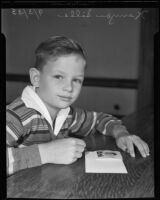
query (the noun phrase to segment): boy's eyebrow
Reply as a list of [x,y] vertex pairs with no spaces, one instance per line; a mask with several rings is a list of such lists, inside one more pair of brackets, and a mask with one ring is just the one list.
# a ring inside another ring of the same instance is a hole
[[66,73],[60,70],[54,70],[55,73],[58,73],[56,72],[64,74]]
[[[66,74],[66,73],[60,70],[55,70],[54,73],[58,73],[57,72],[62,74]],[[80,75],[75,75],[75,77],[84,77],[84,74],[78,74]]]
[[74,77],[84,77],[83,73],[82,75],[77,75]]

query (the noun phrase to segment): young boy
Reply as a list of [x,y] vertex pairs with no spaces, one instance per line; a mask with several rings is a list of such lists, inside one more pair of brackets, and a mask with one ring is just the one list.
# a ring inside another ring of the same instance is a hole
[[105,113],[91,112],[78,108],[71,107],[77,98],[81,90],[82,84],[84,79],[84,75],[86,67],[86,58],[85,53],[81,46],[76,42],[63,36],[55,36],[57,37],[52,37],[40,44],[36,50],[36,59],[35,66],[29,70],[31,84],[24,88],[21,97],[19,97],[7,106],[6,113],[7,149],[7,174],[12,174],[17,171],[25,168],[29,168],[41,165],[46,163],[63,164],[71,164],[81,157],[86,145],[84,140],[71,136],[80,136],[85,137],[96,130],[105,135],[109,135],[115,138],[117,146],[123,150],[127,150],[135,158],[134,145],[138,148],[142,156],[145,157],[149,155],[149,149],[147,144],[137,136],[129,134],[122,122],[113,116]]

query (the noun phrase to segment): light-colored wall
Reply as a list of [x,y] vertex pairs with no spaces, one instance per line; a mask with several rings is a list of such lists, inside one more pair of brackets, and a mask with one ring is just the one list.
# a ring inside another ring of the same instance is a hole
[[[41,41],[53,35],[65,35],[79,41],[86,50],[88,59],[88,68],[85,76],[104,78],[121,78],[134,79],[138,78],[139,48],[140,19],[136,18],[140,9],[132,8],[116,8],[112,9],[93,8],[91,9],[78,9],[81,17],[71,17],[71,14],[77,14],[77,9],[42,9],[42,15],[37,18],[35,13],[29,14],[29,10],[25,9],[26,14],[20,14],[24,9],[8,9],[2,10],[2,31],[6,38],[6,73],[28,74],[29,68],[33,66],[34,60],[34,50]],[[98,111],[104,111],[113,113],[117,113],[114,109],[114,104],[119,104],[120,106],[119,114],[125,115],[134,111],[136,106],[137,91],[133,89],[103,88],[84,87],[78,100],[75,105],[84,107],[88,109],[94,109]],[[7,82],[7,102],[12,101],[18,95],[25,85],[24,83]],[[64,16],[66,13],[69,17],[58,17],[58,15]],[[39,9],[35,9],[38,15]],[[89,17],[83,17],[87,16],[87,13]]]

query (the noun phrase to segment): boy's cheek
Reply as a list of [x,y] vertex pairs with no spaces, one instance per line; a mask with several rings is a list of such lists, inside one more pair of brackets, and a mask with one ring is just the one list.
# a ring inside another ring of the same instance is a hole
[[77,92],[76,98],[78,98],[81,92],[81,88],[79,88],[79,90]]
[[80,93],[77,93],[74,97],[72,103],[74,103],[78,98]]

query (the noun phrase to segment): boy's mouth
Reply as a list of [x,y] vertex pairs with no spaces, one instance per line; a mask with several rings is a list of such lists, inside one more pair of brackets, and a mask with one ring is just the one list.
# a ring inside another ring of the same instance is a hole
[[57,95],[59,96],[61,100],[68,102],[70,102],[72,99],[73,98],[68,96],[67,98],[67,96],[63,96]]

